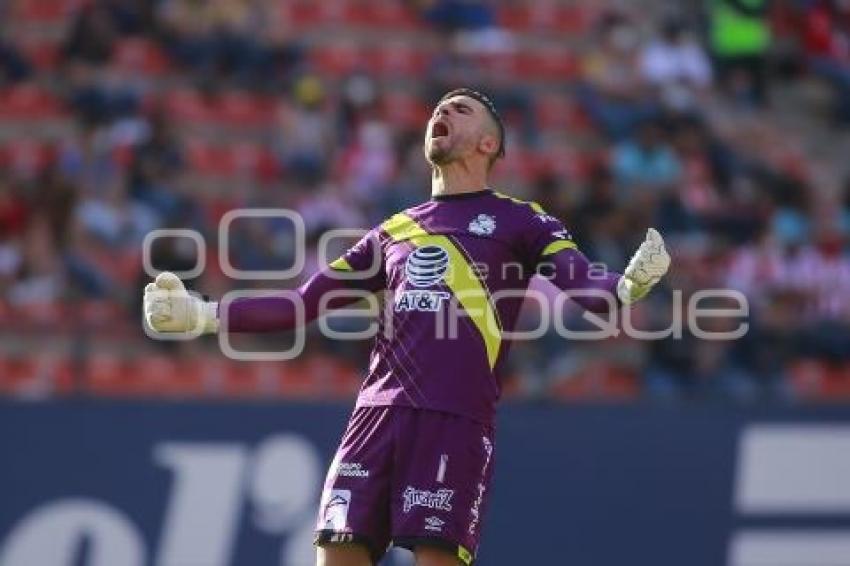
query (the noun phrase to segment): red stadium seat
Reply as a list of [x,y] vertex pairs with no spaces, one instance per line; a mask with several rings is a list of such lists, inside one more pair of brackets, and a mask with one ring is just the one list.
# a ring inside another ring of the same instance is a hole
[[359,370],[343,360],[336,358],[326,358],[331,365],[330,373],[327,384],[328,388],[327,396],[343,400],[347,400],[354,399],[362,384],[363,376]]
[[290,398],[320,398],[322,391],[319,381],[315,379],[310,367],[305,359],[295,360],[278,364],[278,372],[276,376],[276,384],[275,393],[281,397]]
[[550,31],[555,32],[578,33],[587,29],[591,20],[587,7],[576,5],[565,5],[559,2],[551,0],[537,0],[529,3],[503,5],[498,11],[497,18],[500,25],[512,29],[522,31]]
[[273,98],[256,96],[240,92],[226,92],[217,98],[214,105],[215,109],[214,118],[234,126],[266,126],[274,121],[277,101]]
[[850,365],[845,364],[837,365],[832,365],[816,360],[801,360],[791,365],[790,372],[790,383],[796,398],[813,401],[840,400],[850,400]]
[[61,59],[60,45],[56,41],[50,40],[44,40],[37,37],[24,36],[18,44],[25,58],[31,63],[40,71],[44,72],[55,70]]
[[376,74],[394,76],[421,76],[427,69],[431,58],[431,54],[420,49],[414,49],[401,43],[377,47],[367,52],[365,58],[368,62],[370,70]]
[[51,93],[35,85],[28,84],[11,87],[0,92],[0,120],[27,120],[44,119],[61,116],[64,109],[62,101]]
[[273,369],[264,367],[255,362],[246,362],[222,360],[220,365],[222,381],[219,393],[229,398],[248,397],[260,397],[263,393],[262,383],[264,378],[268,379],[266,372]]
[[57,24],[64,23],[70,16],[73,10],[77,9],[86,2],[83,0],[18,0],[11,3],[17,7],[14,16],[21,22],[36,24]]
[[350,18],[350,22],[365,26],[385,28],[389,30],[409,29],[417,26],[418,20],[417,15],[412,7],[396,0],[386,0],[377,2],[362,2],[354,6]]
[[84,374],[85,378],[85,390],[93,395],[121,396],[137,394],[140,389],[136,374],[133,370],[132,364],[125,358],[113,353],[96,353],[89,356],[86,361]]
[[285,23],[290,25],[295,29],[305,29],[318,23],[321,18],[320,2],[302,1],[281,2],[275,3],[280,11],[279,18]]
[[16,306],[13,311],[17,321],[18,325],[27,325],[31,327],[38,328],[50,327],[51,328],[60,328],[68,321],[63,312],[61,305],[52,301],[45,301],[41,302],[29,303]]
[[196,172],[203,175],[208,175],[231,176],[235,171],[235,166],[230,154],[226,147],[218,147],[210,145],[197,141],[193,141],[186,144],[186,154],[191,168]]
[[139,357],[133,363],[133,368],[139,388],[138,393],[148,396],[157,397],[195,397],[202,396],[205,391],[204,376],[197,363],[193,361],[166,354],[147,354]]
[[118,69],[129,74],[160,75],[166,72],[169,67],[169,62],[167,57],[156,43],[144,38],[134,37],[123,39],[117,43],[113,52],[112,65]]
[[166,110],[171,117],[178,122],[191,123],[208,122],[214,119],[214,109],[209,105],[207,100],[198,92],[194,90],[174,90],[167,94],[164,102]]
[[55,154],[54,148],[47,144],[24,139],[20,139],[0,148],[0,166],[6,169],[15,171],[26,176],[32,176],[46,167],[52,160]]
[[595,364],[578,371],[574,374],[562,377],[551,386],[549,393],[555,398],[565,400],[628,400],[636,398],[639,393],[639,386],[636,374],[631,370],[603,364]]
[[191,167],[197,174],[222,177],[234,177],[256,179],[262,178],[269,179],[275,175],[279,169],[276,159],[270,150],[259,144],[245,142],[228,145],[211,145],[199,140],[191,140],[186,145],[186,154]]
[[40,353],[33,355],[0,357],[0,394],[33,398],[39,398],[51,395],[62,395],[70,393],[73,388],[73,373],[70,361],[65,357],[49,354]]
[[429,116],[429,110],[427,106],[420,97],[415,94],[402,91],[387,91],[382,96],[381,105],[383,113],[388,121],[401,127],[416,128],[422,128]]
[[332,75],[345,75],[367,67],[365,59],[360,51],[357,47],[347,44],[329,44],[331,45],[317,46],[311,51],[311,62],[320,72]]
[[577,75],[578,67],[575,57],[564,49],[546,49],[533,52],[526,52],[519,55],[516,69],[521,76],[531,78],[553,80],[571,80]]

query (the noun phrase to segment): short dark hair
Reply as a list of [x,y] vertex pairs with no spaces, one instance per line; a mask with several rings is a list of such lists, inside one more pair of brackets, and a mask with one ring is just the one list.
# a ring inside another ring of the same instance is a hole
[[492,101],[488,96],[481,92],[470,88],[458,88],[448,92],[441,97],[438,103],[455,96],[467,96],[477,101],[483,105],[492,119],[496,123],[499,135],[499,147],[495,157],[493,160],[504,157],[505,153],[505,131],[504,124]]

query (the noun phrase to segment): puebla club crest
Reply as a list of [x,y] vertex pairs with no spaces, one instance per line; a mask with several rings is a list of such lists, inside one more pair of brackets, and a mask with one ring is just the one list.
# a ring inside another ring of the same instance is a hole
[[492,234],[496,227],[495,217],[485,214],[478,214],[474,219],[470,221],[468,228],[469,231],[474,234],[483,236]]

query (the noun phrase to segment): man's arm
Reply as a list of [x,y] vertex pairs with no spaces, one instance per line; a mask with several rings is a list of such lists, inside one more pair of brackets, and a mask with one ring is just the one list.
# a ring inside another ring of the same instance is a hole
[[657,231],[650,228],[644,241],[635,253],[623,274],[593,267],[587,257],[575,248],[566,248],[544,258],[540,265],[540,274],[564,291],[577,290],[586,290],[594,292],[587,295],[573,297],[574,300],[584,308],[593,312],[606,312],[612,304],[612,299],[618,303],[628,305],[644,297],[668,270],[670,263],[670,258],[665,248],[663,240]]
[[293,291],[271,293],[267,296],[246,297],[223,303],[207,302],[189,294],[177,276],[167,272],[159,274],[154,282],[147,285],[144,295],[144,313],[146,325],[158,332],[191,332],[197,334],[217,332],[223,323],[227,332],[266,332],[290,330],[312,321],[327,311],[343,307],[363,298],[363,293],[375,293],[385,288],[386,284],[378,239],[376,230],[371,230],[341,257],[314,275],[305,283]]
[[[149,327],[158,332],[183,332],[214,333],[222,329],[229,332],[267,332],[291,330],[300,325],[306,325],[327,311],[344,307],[363,297],[353,293],[344,293],[347,289],[352,291],[357,288],[335,275],[332,269],[327,268],[312,276],[308,281],[290,293],[264,296],[239,298],[225,303],[207,302],[189,294],[182,282],[176,275],[166,272],[159,274],[155,281],[145,288],[144,303],[145,320]],[[323,298],[338,291],[339,295],[323,302]]]
[[[219,318],[227,322],[226,330],[230,332],[266,332],[290,330],[295,328],[300,324],[306,325],[325,313],[319,311],[323,308],[327,311],[344,307],[362,298],[351,293],[333,297],[322,304],[322,299],[331,293],[354,289],[346,281],[334,276],[333,270],[327,268],[315,274],[305,283],[295,290],[295,295],[252,297],[237,299],[219,307]],[[303,319],[299,313],[294,301],[300,301],[303,306]],[[227,308],[226,316],[221,316],[221,308]]]

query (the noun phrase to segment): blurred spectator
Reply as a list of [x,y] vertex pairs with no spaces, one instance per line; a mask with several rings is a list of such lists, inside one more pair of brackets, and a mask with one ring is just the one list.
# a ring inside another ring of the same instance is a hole
[[602,19],[597,30],[597,41],[593,42],[593,48],[583,60],[583,77],[585,81],[578,89],[579,100],[592,119],[613,139],[618,140],[630,134],[636,125],[657,111],[657,102],[652,99],[641,75],[637,56],[640,45],[639,31],[627,18],[613,13]]
[[835,117],[838,123],[845,125],[850,124],[850,27],[850,8],[844,2],[830,2],[822,0],[813,3],[807,10],[804,16],[804,24],[803,37],[808,66],[813,73],[827,81],[833,88],[835,93],[836,107]]
[[767,84],[766,79],[767,53],[771,43],[772,36],[768,19],[769,0],[710,0],[709,5],[710,29],[710,41],[712,52],[716,62],[718,76],[723,86],[735,100],[748,105],[764,105],[767,101]]
[[702,47],[690,33],[685,24],[677,19],[669,19],[662,24],[659,35],[645,46],[640,57],[640,69],[644,79],[660,90],[660,96],[667,106],[682,111],[694,108],[697,104],[696,98],[710,86],[712,77],[710,62]]
[[207,2],[198,2],[191,0],[165,0],[158,5],[158,19],[166,39],[166,44],[176,60],[205,78],[228,77],[245,87],[255,86],[269,78],[267,74],[280,60],[288,65],[295,54],[279,32],[272,32],[272,25],[268,25],[270,15],[263,2],[255,2],[248,0],[211,0]]
[[129,179],[131,196],[138,201],[146,204],[165,221],[172,221],[178,217],[181,200],[175,184],[175,178],[183,164],[182,149],[166,116],[160,111],[154,111],[149,118],[148,136],[135,149]]
[[673,187],[674,183],[678,182],[682,173],[682,165],[665,137],[662,125],[658,120],[651,120],[643,123],[634,137],[618,144],[612,154],[612,168],[623,197],[627,199],[639,198],[642,193],[656,193]]
[[0,86],[18,82],[27,78],[32,74],[31,65],[17,48],[13,44],[3,40],[2,36],[0,36]]
[[324,88],[319,78],[312,76],[304,76],[294,85],[294,105],[281,104],[279,111],[279,132],[277,136],[278,151],[284,166],[290,173],[294,181],[302,184],[313,185],[321,180],[327,172],[329,163],[333,154],[332,121],[324,108],[325,96]]

